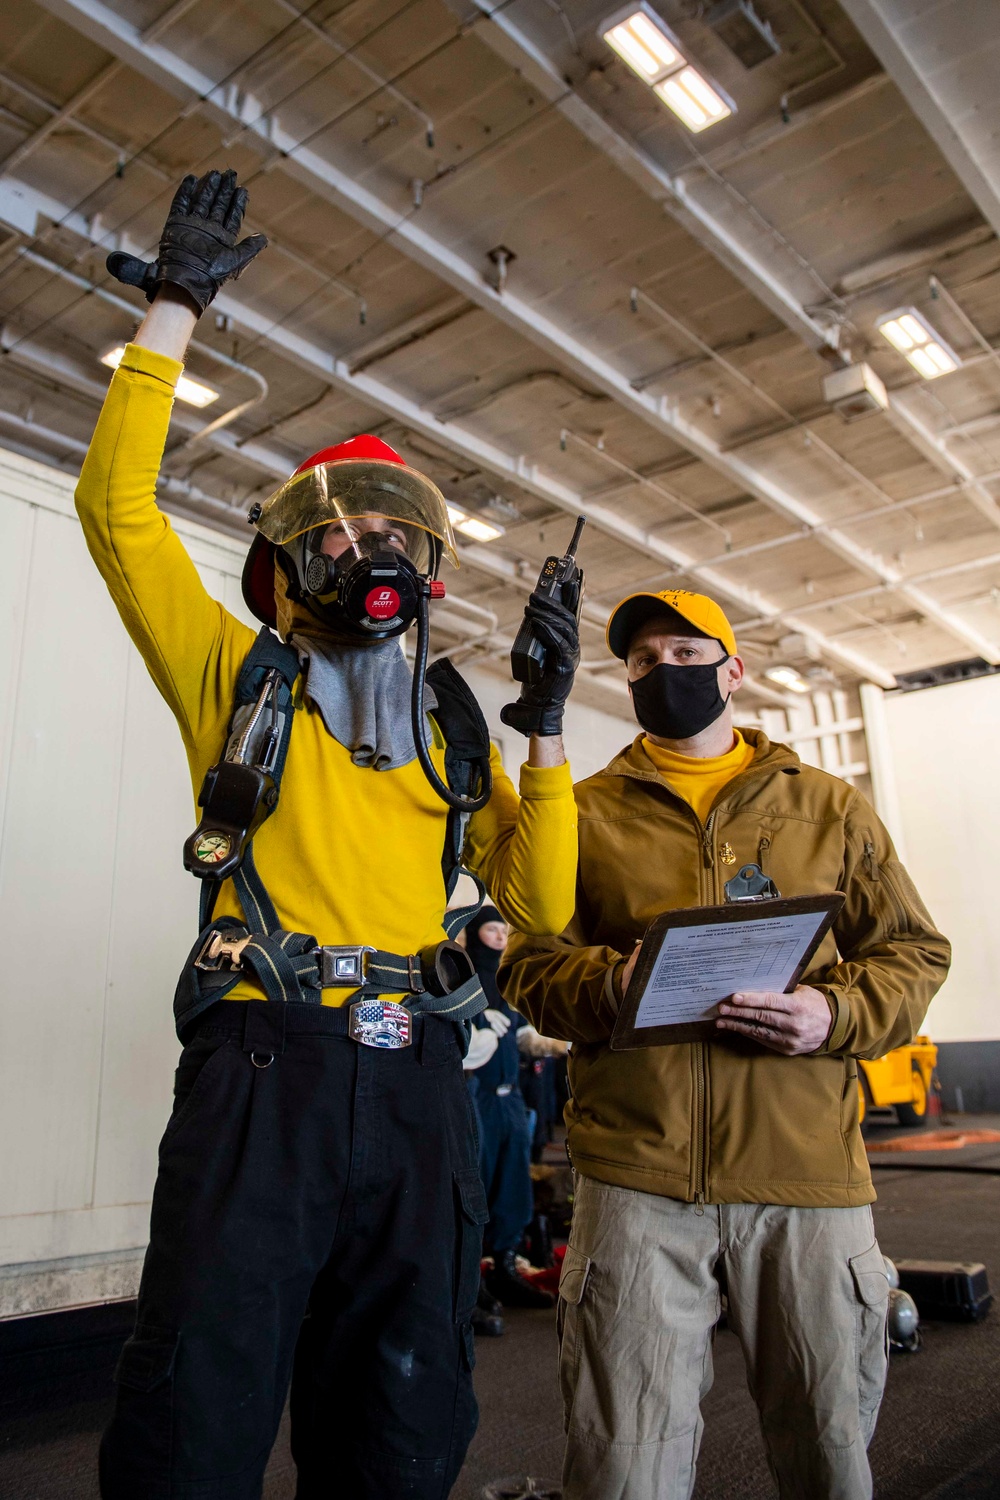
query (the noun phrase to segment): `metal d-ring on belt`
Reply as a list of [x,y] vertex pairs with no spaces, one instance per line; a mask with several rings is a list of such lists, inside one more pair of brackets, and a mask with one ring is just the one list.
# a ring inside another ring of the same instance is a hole
[[[349,1036],[359,1044],[392,1051],[412,1044],[412,1016],[433,1015],[452,1021],[465,1021],[481,1011],[483,998],[480,983],[467,951],[448,939],[415,955],[399,955],[367,945],[314,945],[291,958],[300,992],[340,987],[360,991],[349,1012]],[[245,967],[261,979],[262,959],[267,960],[276,938],[284,950],[282,939],[300,937],[296,934],[272,933],[262,941],[254,935],[215,929],[209,933],[193,964],[199,971],[240,970]],[[385,992],[413,994],[414,1002],[403,1004],[381,998]]]

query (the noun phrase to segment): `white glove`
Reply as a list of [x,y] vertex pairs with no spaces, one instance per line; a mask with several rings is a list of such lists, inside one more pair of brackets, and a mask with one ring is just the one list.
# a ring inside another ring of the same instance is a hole
[[503,1037],[509,1030],[512,1023],[510,1017],[495,1008],[488,1008],[481,1013],[498,1038]]
[[529,1024],[519,1029],[517,1036],[517,1044],[519,1051],[527,1057],[534,1059],[566,1055],[568,1042],[540,1035],[534,1027]]
[[474,1071],[482,1067],[493,1055],[497,1049],[499,1040],[495,1032],[488,1028],[481,1028],[473,1027],[469,1050],[463,1061],[463,1071]]

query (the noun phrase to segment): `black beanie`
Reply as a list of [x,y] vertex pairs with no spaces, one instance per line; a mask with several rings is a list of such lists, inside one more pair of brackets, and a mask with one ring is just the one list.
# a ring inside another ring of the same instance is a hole
[[479,941],[479,929],[487,923],[494,922],[505,923],[505,919],[493,905],[485,904],[466,929],[466,940],[467,950],[477,971],[481,972],[496,973],[503,953],[489,947]]

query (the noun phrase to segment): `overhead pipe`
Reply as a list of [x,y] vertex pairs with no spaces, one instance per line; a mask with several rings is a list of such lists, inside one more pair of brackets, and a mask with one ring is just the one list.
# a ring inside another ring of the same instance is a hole
[[728,545],[732,538],[728,530],[710,516],[698,510],[654,478],[644,475],[613,455],[601,443],[593,443],[564,427],[560,434],[560,445],[563,449],[570,440],[596,454],[611,466],[624,473],[637,484],[652,489],[694,520],[720,533]]
[[[889,502],[885,505],[839,518],[838,523],[825,523],[815,526],[808,526],[756,543],[750,544],[701,560],[702,566],[715,566],[749,556],[760,554],[825,533],[834,524],[840,527],[864,523],[940,500],[959,493],[968,488],[971,481],[962,480],[903,500]],[[1000,468],[977,477],[979,482],[1000,480]]]
[[613,398],[603,393],[596,393],[588,390],[559,370],[544,369],[529,372],[516,377],[502,385],[481,395],[466,405],[443,410],[439,413],[441,421],[451,421],[474,414],[513,391],[528,385],[546,381],[555,382],[568,388],[574,399],[591,403],[613,403]]
[[[1000,662],[1000,645],[991,641],[928,596],[918,596],[897,570],[888,566],[883,559],[854,543],[836,523],[822,523],[822,532],[810,519],[810,526],[850,563],[876,575],[884,585],[891,585],[945,631],[989,660]],[[678,319],[637,287],[633,287],[631,297],[633,308],[642,300],[665,319],[690,337],[695,344],[726,368],[741,383],[790,421],[796,421],[785,408],[747,376],[714,350]],[[889,502],[891,497],[810,429],[801,428],[806,440],[824,452],[849,473],[854,480]],[[976,476],[964,466],[962,477],[971,482],[966,492],[979,510],[1000,527],[1000,509],[988,494],[985,508],[978,500],[980,489]],[[777,507],[793,514],[796,507],[780,501]]]
[[[707,358],[716,363],[756,398],[789,424],[786,430],[801,433],[806,446],[816,448],[844,471],[853,482],[861,485],[883,500],[891,502],[891,497],[874,481],[860,471],[813,429],[799,420],[780,402],[743,371],[705,341],[685,323],[659,304],[639,287],[632,287],[630,301],[634,312],[639,301],[643,301],[657,314],[698,347]],[[828,523],[821,530],[828,531],[837,523]],[[762,438],[778,434],[763,433]]]
[[396,99],[423,121],[427,149],[433,149],[435,144],[435,132],[433,119],[421,107],[417,101],[411,98],[393,82],[387,79],[361,57],[356,47],[345,48],[322,26],[316,22],[308,11],[301,11],[292,0],[275,0],[279,7],[291,15],[325,45],[335,51],[339,58],[345,58],[372,81],[378,84],[380,89]]
[[[1000,564],[1000,551],[929,570],[909,577],[906,581],[908,586],[914,586]],[[893,585],[880,583],[819,600],[796,607],[796,614],[801,615],[831,608],[845,606],[859,599],[893,592]],[[742,631],[763,627],[771,622],[765,616],[741,622],[738,628]],[[870,628],[877,629],[880,622],[870,621]]]
[[[206,508],[218,513],[227,529],[243,539],[247,529],[242,513],[184,479],[161,474],[157,481],[157,488],[196,514]],[[60,450],[75,457],[84,458],[89,450],[89,443],[13,412],[0,408],[0,426],[30,440],[35,440],[49,449]]]

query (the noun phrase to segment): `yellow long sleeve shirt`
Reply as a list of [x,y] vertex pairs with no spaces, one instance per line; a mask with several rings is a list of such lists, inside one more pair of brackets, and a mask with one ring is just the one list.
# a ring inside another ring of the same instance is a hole
[[732,748],[721,756],[706,758],[687,757],[657,744],[643,736],[642,747],[656,768],[676,793],[689,803],[701,823],[705,822],[716,796],[728,782],[747,768],[754,757],[754,747],[746,741],[737,728]]
[[[163,355],[130,344],[113,379],[76,490],[77,507],[88,545],[132,640],[179,724],[196,796],[207,769],[220,758],[233,708],[236,680],[255,633],[208,594],[181,542],[155,502],[155,487],[181,364]],[[284,929],[314,934],[321,945],[363,944],[407,954],[442,940],[445,893],[441,863],[448,809],[429,787],[417,761],[383,773],[354,765],[347,750],[328,733],[319,712],[304,702],[295,715],[278,809],[254,837],[255,861]],[[469,822],[464,862],[483,881],[508,921],[523,932],[558,934],[574,911],[577,858],[576,812],[569,766],[520,769],[520,801],[493,748],[493,797]],[[216,914],[243,915],[229,881],[221,889]],[[241,979],[228,998],[262,998],[253,981]],[[351,997],[348,990],[326,989],[322,1001],[336,1007]],[[444,774],[443,744],[431,748],[439,773]]]

